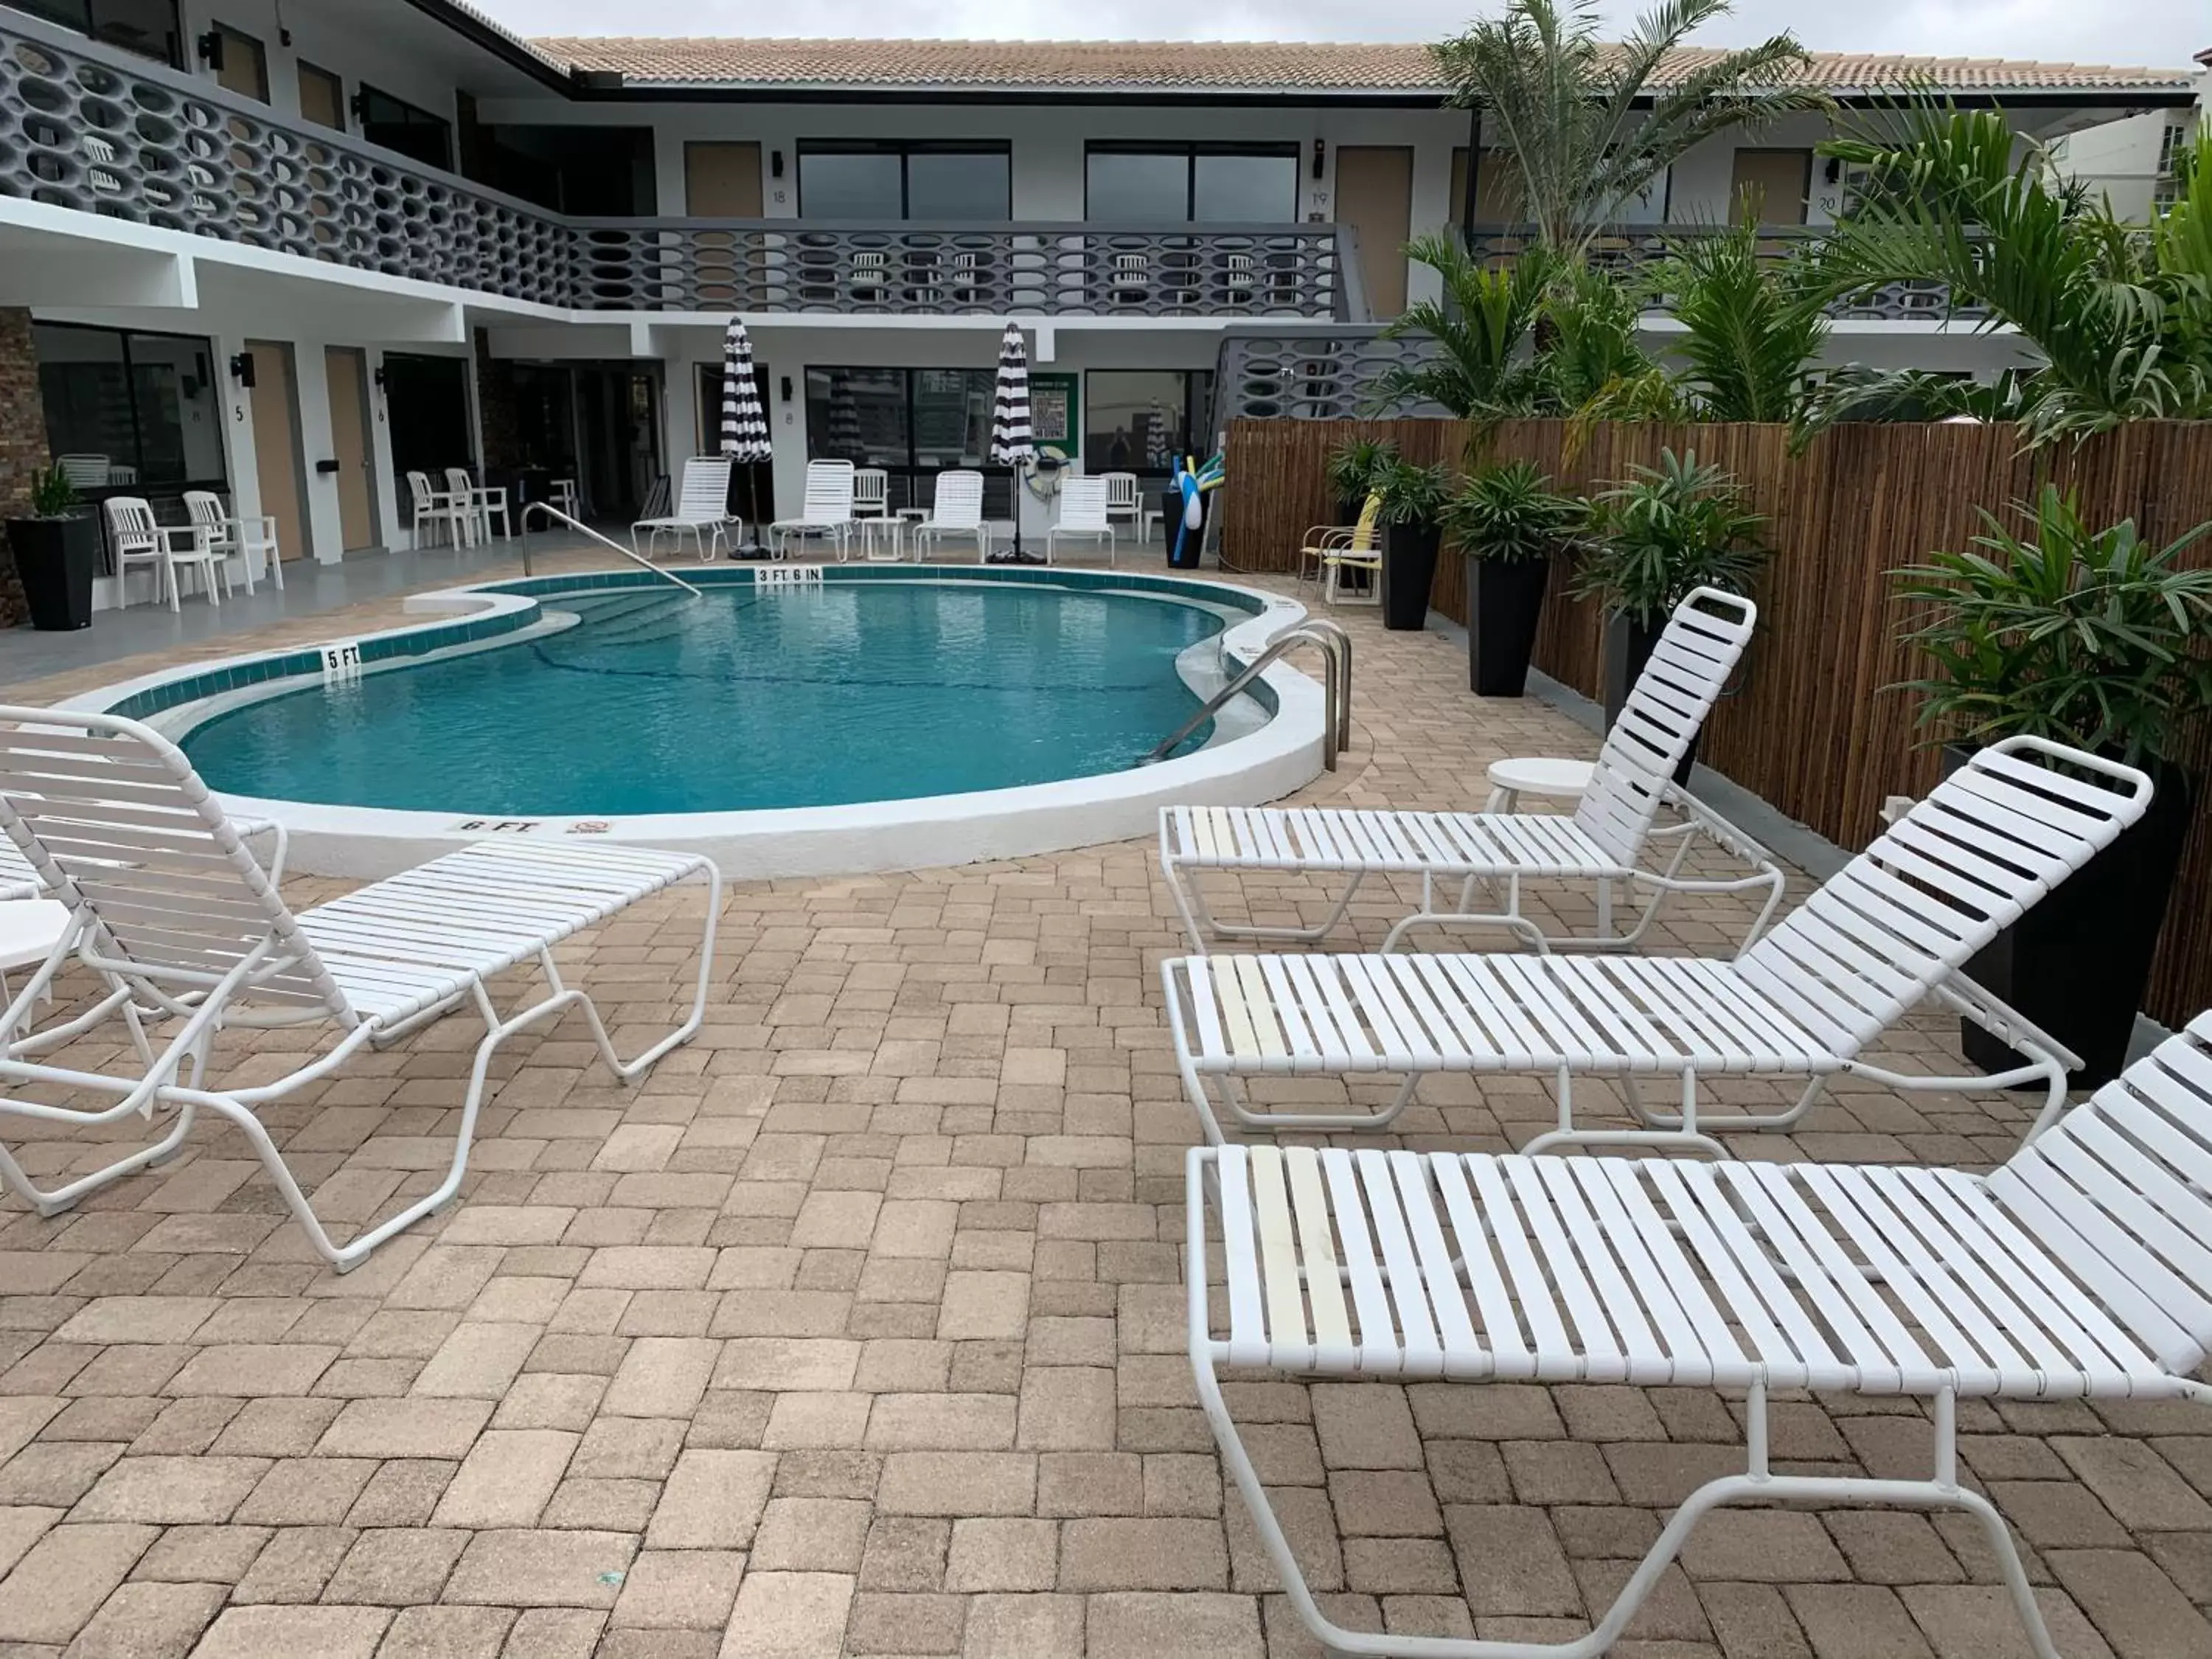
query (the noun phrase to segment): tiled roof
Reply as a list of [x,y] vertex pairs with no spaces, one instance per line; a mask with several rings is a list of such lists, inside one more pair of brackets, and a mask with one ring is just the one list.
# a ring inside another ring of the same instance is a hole
[[[1427,47],[1420,45],[1241,42],[1064,42],[593,37],[544,39],[534,43],[547,54],[591,70],[617,70],[641,83],[815,88],[1093,88],[1207,90],[1428,91],[1443,85]],[[1927,84],[1957,91],[2189,88],[2189,70],[1960,58],[1815,52],[1811,58],[1814,82],[1837,93]],[[1718,53],[1697,48],[1679,53],[1674,69],[1679,74]]]

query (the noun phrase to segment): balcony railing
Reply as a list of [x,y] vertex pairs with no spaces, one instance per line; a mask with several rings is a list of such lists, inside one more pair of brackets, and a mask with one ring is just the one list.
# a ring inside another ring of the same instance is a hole
[[[1889,283],[1869,294],[1832,303],[1826,308],[1834,319],[1856,320],[1941,320],[1948,316],[1978,321],[1987,314],[1978,307],[1961,307],[1953,312],[1944,284],[1907,281]],[[1590,249],[1591,263],[1624,276],[1646,273],[1669,256],[1669,245],[1725,233],[1708,225],[1612,227],[1600,235]],[[1819,227],[1764,227],[1760,232],[1760,252],[1775,262],[1808,258],[1818,250],[1820,234]],[[1483,225],[1469,231],[1470,246],[1485,261],[1508,261],[1530,244],[1530,234],[1526,226]],[[1659,295],[1654,308],[1664,310],[1665,295]]]
[[1325,225],[1116,227],[1075,222],[972,226],[686,219],[580,220],[562,216],[318,126],[280,120],[265,106],[11,11],[0,24],[0,193],[337,264],[566,309],[914,314],[1036,313],[1365,319],[1352,232]]

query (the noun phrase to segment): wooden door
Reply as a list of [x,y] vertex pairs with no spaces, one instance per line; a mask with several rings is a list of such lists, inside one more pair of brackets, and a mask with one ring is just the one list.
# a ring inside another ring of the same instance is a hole
[[306,551],[296,385],[290,347],[285,343],[248,341],[246,348],[253,365],[254,384],[249,394],[261,511],[274,517],[280,557],[296,559]]
[[261,41],[225,26],[217,25],[214,32],[221,41],[221,65],[215,76],[219,85],[234,93],[266,104],[270,100],[266,55]]
[[1413,151],[1410,147],[1340,146],[1336,154],[1336,219],[1356,228],[1368,302],[1376,319],[1394,318],[1405,309],[1407,289],[1407,265],[1403,248],[1410,235]]
[[333,458],[337,462],[343,550],[350,552],[375,544],[371,487],[369,430],[367,397],[368,380],[364,354],[359,349],[334,347],[326,349],[326,373]]
[[335,131],[344,131],[347,123],[342,77],[301,60],[297,64],[299,96],[301,116],[306,119]]
[[690,142],[684,147],[686,200],[685,211],[689,216],[756,219],[763,216],[761,146],[756,142]]
[[1759,225],[1802,225],[1806,221],[1813,155],[1811,149],[1739,149],[1734,151],[1730,198],[1731,217],[1741,217],[1748,204]]

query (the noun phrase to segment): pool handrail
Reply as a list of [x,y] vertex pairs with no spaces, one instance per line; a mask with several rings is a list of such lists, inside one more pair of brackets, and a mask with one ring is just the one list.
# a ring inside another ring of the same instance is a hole
[[1152,765],[1168,758],[1181,744],[1276,660],[1300,645],[1317,646],[1324,659],[1326,705],[1323,725],[1324,769],[1336,771],[1340,751],[1349,746],[1352,734],[1351,702],[1352,640],[1347,631],[1331,619],[1310,617],[1273,635],[1262,652],[1203,703],[1200,709],[1140,763]]
[[524,536],[523,559],[525,576],[534,575],[527,537],[530,514],[539,511],[568,525],[665,580],[672,583],[695,597],[702,597],[702,590],[629,548],[624,547],[549,502],[535,501],[526,504],[522,512]]

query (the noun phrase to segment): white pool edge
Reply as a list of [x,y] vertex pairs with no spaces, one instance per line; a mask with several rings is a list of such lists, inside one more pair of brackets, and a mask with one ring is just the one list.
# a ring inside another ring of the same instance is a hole
[[[1309,783],[1323,771],[1324,688],[1279,661],[1261,672],[1277,701],[1276,714],[1254,732],[1152,767],[997,790],[829,806],[587,818],[490,819],[451,812],[331,805],[218,793],[227,811],[283,823],[290,839],[290,869],[303,873],[357,878],[385,877],[487,836],[584,837],[703,854],[737,880],[864,873],[958,866],[1155,836],[1160,807],[1181,804],[1251,805],[1278,799]],[[1225,652],[1249,664],[1277,634],[1306,617],[1303,605],[1264,591],[1199,578],[1105,572],[1133,586],[1203,587],[1260,602],[1266,607],[1222,635]],[[399,636],[449,623],[458,615],[491,616],[541,602],[488,584],[409,596],[404,608],[439,617],[362,638]],[[103,712],[149,689],[319,647],[320,641],[168,668],[68,699],[58,707]],[[915,576],[973,577],[973,566],[915,566]]]

